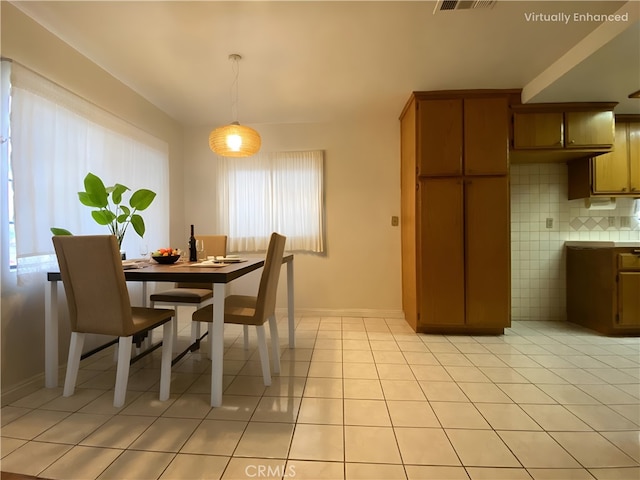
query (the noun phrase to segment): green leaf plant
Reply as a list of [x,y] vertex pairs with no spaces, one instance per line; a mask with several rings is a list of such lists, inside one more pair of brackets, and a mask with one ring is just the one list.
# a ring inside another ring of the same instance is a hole
[[[95,209],[90,213],[95,222],[108,227],[111,233],[116,236],[120,248],[129,224],[140,237],[144,237],[145,225],[143,218],[138,212],[143,211],[148,208],[156,196],[156,192],[146,189],[140,189],[132,193],[127,206],[123,204],[123,195],[131,189],[119,183],[106,188],[101,178],[89,172],[84,179],[85,192],[78,192],[79,201],[84,205]],[[56,227],[52,227],[51,232],[55,235],[73,235],[68,230]]]

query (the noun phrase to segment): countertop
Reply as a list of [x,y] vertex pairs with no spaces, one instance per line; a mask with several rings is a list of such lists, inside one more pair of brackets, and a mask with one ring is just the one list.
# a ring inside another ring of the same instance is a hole
[[565,241],[565,247],[592,248],[621,248],[625,247],[640,248],[640,241]]

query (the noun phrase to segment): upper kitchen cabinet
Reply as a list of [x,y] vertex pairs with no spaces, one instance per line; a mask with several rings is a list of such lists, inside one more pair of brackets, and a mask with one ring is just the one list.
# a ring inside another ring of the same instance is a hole
[[572,159],[593,157],[611,151],[614,143],[614,120],[613,109],[617,103],[571,103],[569,104],[539,104],[513,105],[511,109],[513,116],[513,134],[510,161],[514,163],[531,163],[564,162]]
[[585,198],[595,196],[640,196],[640,116],[634,115],[618,115],[615,119],[615,141],[613,151],[594,158],[579,159],[569,162],[568,167],[569,190],[568,191],[568,199]]
[[415,99],[408,108],[415,108],[417,121],[417,174],[421,176],[482,175],[502,175],[508,173],[508,135],[509,129],[508,100],[505,95],[497,96],[493,95],[464,98],[455,95],[451,98],[435,98],[429,93],[415,93]]

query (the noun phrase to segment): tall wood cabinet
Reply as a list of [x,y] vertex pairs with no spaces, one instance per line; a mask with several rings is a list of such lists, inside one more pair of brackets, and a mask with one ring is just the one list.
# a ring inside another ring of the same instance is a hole
[[403,305],[406,319],[416,331],[429,332],[501,333],[510,323],[510,220],[508,171],[509,105],[511,99],[519,97],[519,91],[483,91],[414,92],[401,115],[401,154]]

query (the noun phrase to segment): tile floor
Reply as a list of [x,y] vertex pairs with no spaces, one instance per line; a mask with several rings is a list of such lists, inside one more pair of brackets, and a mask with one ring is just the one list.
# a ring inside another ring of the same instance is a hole
[[[244,352],[239,328],[226,326],[225,385],[224,406],[213,409],[209,407],[210,362],[199,353],[189,355],[174,367],[170,401],[158,402],[159,356],[143,360],[132,367],[126,405],[119,410],[112,407],[114,369],[112,349],[83,361],[75,396],[63,399],[60,389],[41,389],[13,401],[2,400],[2,470],[55,479],[255,479],[274,478],[317,479],[429,479],[640,480],[640,338],[607,338],[563,322],[515,322],[503,337],[415,335],[401,319],[304,317],[297,320],[297,349],[282,349],[282,373],[265,389],[255,346]],[[181,343],[187,340],[188,324],[181,329]],[[287,332],[283,322],[279,332]]]

